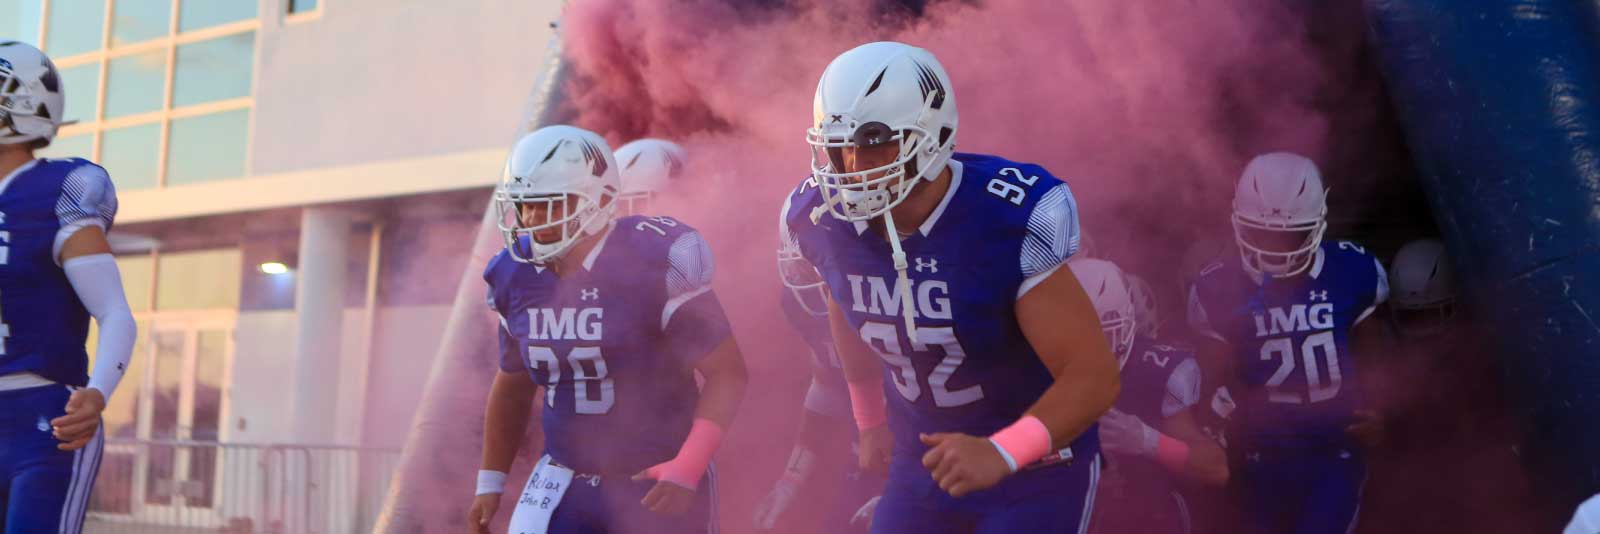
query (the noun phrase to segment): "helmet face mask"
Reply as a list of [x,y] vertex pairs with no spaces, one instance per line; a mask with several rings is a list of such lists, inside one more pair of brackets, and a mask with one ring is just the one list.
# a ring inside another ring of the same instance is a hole
[[544,128],[524,136],[513,149],[503,178],[493,194],[498,213],[497,222],[507,253],[514,261],[542,265],[559,259],[584,238],[602,233],[610,224],[615,215],[619,185],[617,170],[610,151],[598,135],[574,127],[557,125]]
[[626,192],[621,194],[617,199],[617,216],[644,215],[650,212],[657,194],[652,191],[639,191],[637,192]]
[[783,246],[777,252],[777,261],[781,280],[784,285],[793,295],[803,310],[812,316],[823,317],[827,315],[827,298],[822,277],[812,265],[801,256],[798,248]]

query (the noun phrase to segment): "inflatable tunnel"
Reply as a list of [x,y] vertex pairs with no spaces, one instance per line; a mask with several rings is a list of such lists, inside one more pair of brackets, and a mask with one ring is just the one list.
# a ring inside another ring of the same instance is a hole
[[1469,307],[1502,356],[1508,388],[1527,433],[1519,452],[1542,499],[1569,512],[1583,497],[1600,492],[1600,69],[1600,2],[1589,0],[1365,0],[1369,34],[1435,218],[1454,259]]

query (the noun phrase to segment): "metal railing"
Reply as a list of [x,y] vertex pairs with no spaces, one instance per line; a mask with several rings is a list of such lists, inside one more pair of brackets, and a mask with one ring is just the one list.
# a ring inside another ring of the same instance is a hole
[[94,490],[91,497],[85,531],[91,533],[143,534],[150,533],[305,534],[344,534],[370,531],[399,459],[399,450],[340,446],[224,443],[199,441],[107,440]]

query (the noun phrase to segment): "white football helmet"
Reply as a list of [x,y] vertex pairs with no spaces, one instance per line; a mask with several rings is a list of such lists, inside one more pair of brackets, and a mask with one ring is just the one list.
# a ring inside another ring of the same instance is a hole
[[1423,337],[1443,331],[1455,314],[1456,293],[1452,268],[1443,243],[1434,239],[1422,239],[1405,244],[1397,253],[1390,269],[1390,309],[1396,324],[1407,336]]
[[[1298,275],[1309,268],[1326,230],[1327,194],[1315,163],[1302,156],[1285,152],[1275,152],[1257,156],[1247,166],[1238,182],[1233,202],[1232,221],[1243,267],[1258,279],[1263,276],[1286,277]],[[1282,243],[1269,242],[1281,237]]]
[[[559,258],[582,238],[603,232],[613,218],[620,182],[613,154],[603,138],[593,132],[565,125],[543,127],[519,139],[508,160],[503,177],[494,194],[499,214],[498,223],[510,256],[517,262],[543,264]],[[520,207],[542,203],[548,220],[524,223]],[[539,242],[535,234],[552,228],[559,228],[559,237],[552,242]]]
[[616,150],[615,159],[620,166],[621,192],[619,199],[619,215],[645,214],[654,198],[668,189],[669,183],[679,178],[686,164],[686,152],[678,145],[669,141],[647,138],[629,142]]
[[17,144],[42,140],[47,144],[54,138],[59,128],[64,122],[64,89],[55,66],[45,54],[31,45],[16,41],[0,41],[0,144]]
[[[807,132],[807,142],[813,147],[812,170],[829,210],[838,218],[859,222],[880,216],[902,201],[916,184],[939,177],[953,152],[957,125],[956,102],[948,75],[932,54],[923,49],[896,42],[874,42],[857,47],[833,59],[820,78],[814,100],[814,122]],[[900,152],[892,162],[876,168],[844,172],[842,148],[870,146],[898,142]]]
[[1109,261],[1091,258],[1067,263],[1091,300],[1099,316],[1103,331],[1120,367],[1125,364],[1131,353],[1137,324],[1136,313],[1127,277],[1117,265]]
[[1145,337],[1154,339],[1158,337],[1161,323],[1156,297],[1153,290],[1143,278],[1133,274],[1126,274],[1134,309],[1134,316],[1138,326],[1137,331]]
[[790,232],[784,218],[789,207],[786,203],[780,215],[779,224],[779,235],[780,245],[777,251],[777,262],[781,281],[792,293],[804,311],[813,316],[821,317],[827,315],[827,300],[823,278],[813,265],[802,256],[798,242]]

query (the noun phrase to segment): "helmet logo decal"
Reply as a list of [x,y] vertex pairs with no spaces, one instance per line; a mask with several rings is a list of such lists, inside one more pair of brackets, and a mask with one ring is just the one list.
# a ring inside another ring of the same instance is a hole
[[[887,71],[887,67],[884,67],[877,76],[874,81],[869,87],[863,96],[869,96],[878,89]],[[926,96],[926,92],[924,92],[924,96]]]
[[608,167],[600,150],[593,143],[586,139],[583,139],[581,148],[585,159],[591,166],[593,176],[598,177],[603,176]]
[[945,99],[945,89],[935,73],[932,69],[920,63],[915,63],[919,73],[919,82],[924,100],[926,100],[930,93],[935,94],[931,105],[932,109],[941,109]]
[[631,169],[638,161],[643,154],[642,151],[633,156],[624,166],[624,169]]

